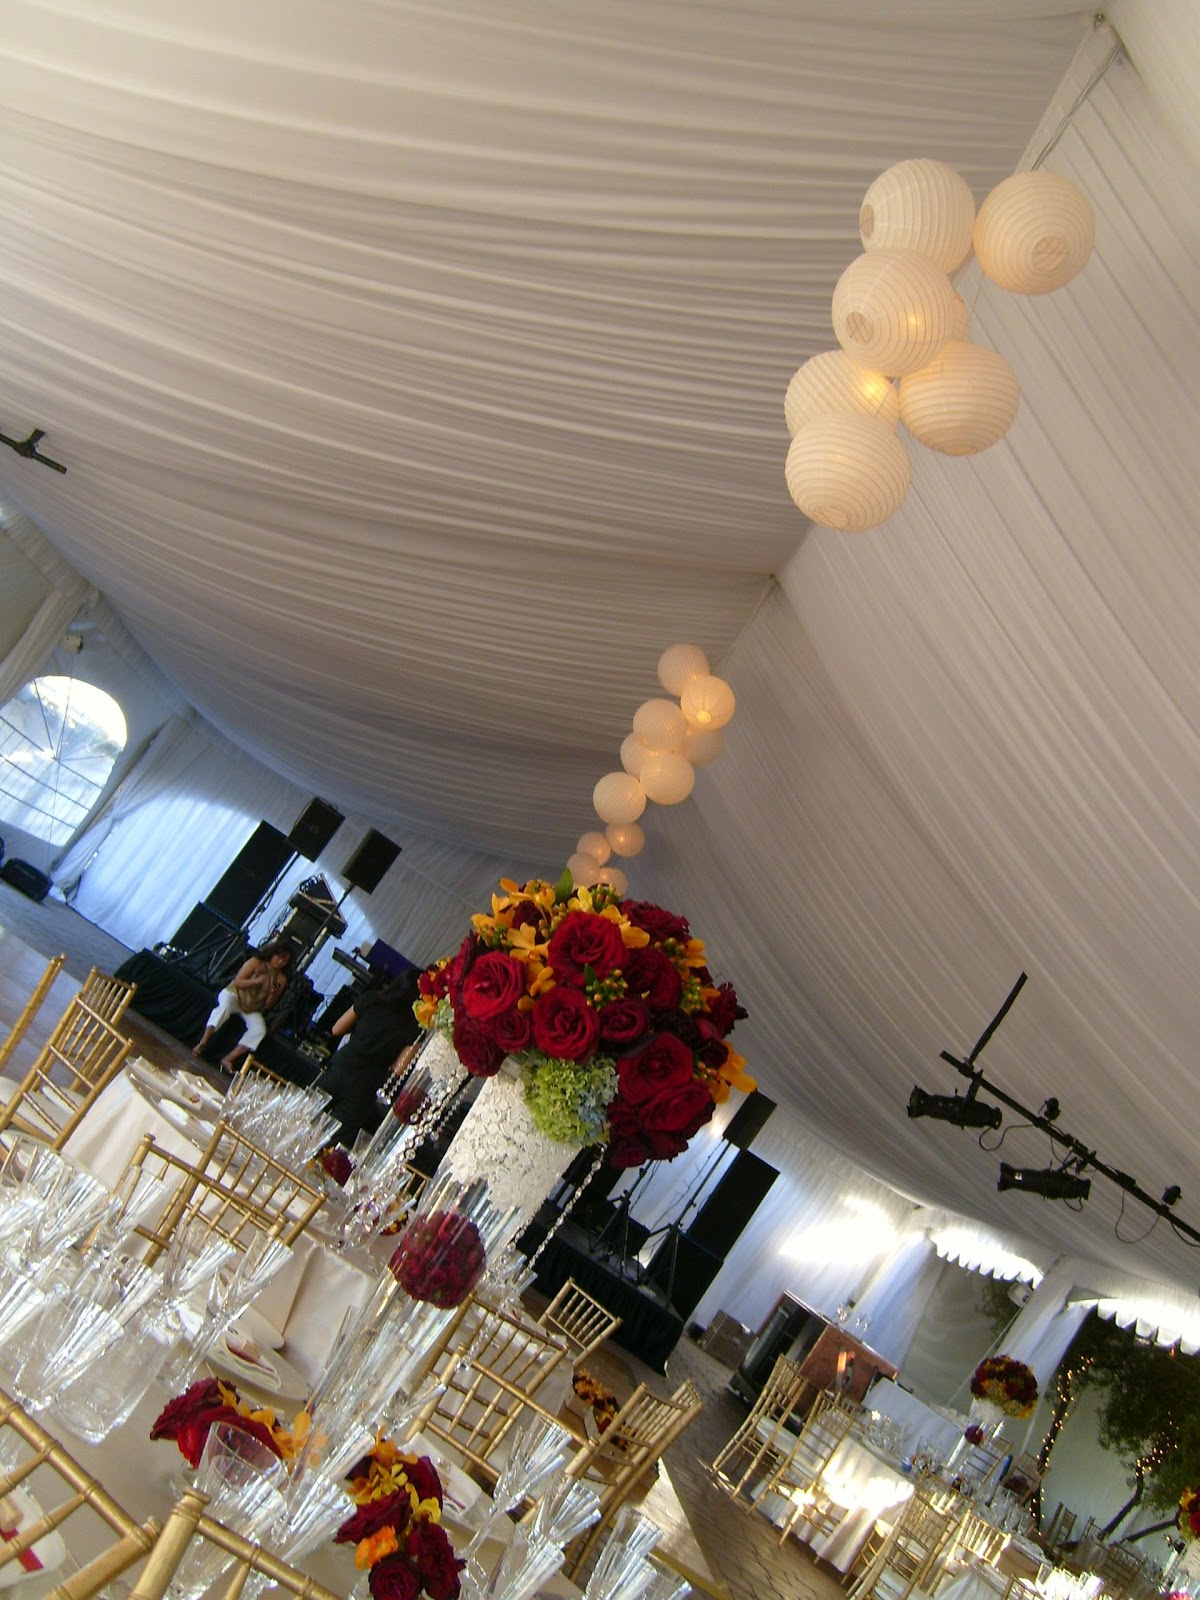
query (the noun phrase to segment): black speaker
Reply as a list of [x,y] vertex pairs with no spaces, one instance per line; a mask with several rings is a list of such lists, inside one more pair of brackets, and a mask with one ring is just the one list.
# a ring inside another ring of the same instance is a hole
[[291,859],[293,852],[287,836],[263,821],[206,898],[206,904],[236,925],[241,925],[252,913],[263,896]]
[[344,820],[343,815],[333,806],[319,799],[313,799],[295,823],[287,839],[291,849],[309,861],[315,861],[330,842]]
[[748,1151],[739,1150],[733,1162],[718,1183],[688,1228],[689,1238],[722,1258],[727,1255],[778,1176],[778,1170]]
[[668,1233],[652,1262],[647,1276],[665,1291],[669,1288],[671,1308],[686,1321],[704,1295],[723,1264],[723,1257],[700,1244],[686,1233]]
[[734,1116],[724,1130],[724,1137],[727,1142],[743,1150],[748,1149],[776,1107],[776,1103],[757,1090],[745,1097]]
[[343,876],[354,886],[369,894],[373,891],[401,852],[400,847],[375,830],[371,829],[341,870]]

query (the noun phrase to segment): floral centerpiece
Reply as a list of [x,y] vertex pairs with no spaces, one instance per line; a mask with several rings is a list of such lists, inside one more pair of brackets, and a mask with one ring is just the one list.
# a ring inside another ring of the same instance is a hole
[[243,1399],[235,1385],[215,1377],[193,1383],[184,1393],[171,1399],[150,1428],[150,1439],[174,1441],[192,1469],[198,1467],[211,1426],[221,1423],[231,1424],[252,1435],[284,1461],[291,1461],[302,1450],[311,1426],[311,1418],[307,1410],[301,1410],[290,1427],[279,1421],[274,1408],[257,1406]]
[[1023,1362],[1005,1354],[986,1358],[977,1367],[970,1381],[970,1391],[975,1400],[995,1409],[997,1413],[1016,1418],[1027,1418],[1032,1414],[1039,1397],[1037,1380],[1031,1369]]
[[388,1438],[380,1438],[346,1477],[356,1509],[335,1533],[335,1543],[354,1544],[356,1566],[366,1571],[373,1600],[415,1600],[423,1592],[433,1600],[457,1600],[460,1590],[459,1572],[465,1563],[456,1556],[441,1523],[444,1490],[432,1459],[406,1454]]
[[605,1433],[617,1415],[619,1405],[615,1393],[581,1368],[573,1375],[573,1392],[579,1402],[590,1410],[598,1434]]
[[1176,1518],[1176,1526],[1185,1543],[1190,1543],[1200,1538],[1200,1493],[1190,1488],[1185,1489],[1180,1499],[1178,1512]]

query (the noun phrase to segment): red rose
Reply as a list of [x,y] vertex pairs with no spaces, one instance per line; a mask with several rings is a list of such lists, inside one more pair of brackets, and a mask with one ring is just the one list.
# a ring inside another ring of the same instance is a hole
[[653,1038],[636,1053],[621,1060],[618,1065],[619,1092],[628,1103],[639,1109],[665,1092],[677,1091],[692,1083],[694,1074],[693,1056],[687,1046],[671,1034],[663,1034]]
[[602,1007],[598,1015],[600,1039],[609,1044],[620,1046],[634,1043],[648,1032],[650,1024],[649,1010],[643,1001],[636,996],[627,996]]
[[651,1010],[670,1010],[678,1006],[682,993],[682,979],[670,958],[660,950],[649,946],[629,953],[623,970],[629,994],[644,997]]
[[462,992],[463,985],[477,957],[485,949],[478,935],[472,931],[466,935],[455,956],[448,967],[447,990],[456,1009]]
[[670,937],[684,943],[691,937],[687,920],[652,903],[624,900],[620,909],[632,924],[648,933],[653,942],[660,944]]
[[416,1600],[421,1590],[421,1578],[414,1564],[404,1555],[394,1554],[375,1562],[369,1570],[368,1581],[373,1600]]
[[493,1076],[498,1071],[504,1056],[504,1051],[487,1032],[467,1016],[456,1014],[452,1030],[453,1043],[461,1063],[467,1072],[476,1076]]
[[436,1467],[429,1456],[421,1456],[411,1463],[403,1463],[403,1469],[410,1482],[416,1490],[420,1500],[435,1499],[440,1507],[444,1502],[442,1484]]
[[511,911],[510,930],[528,926],[539,930],[545,914],[532,900],[521,900]]
[[422,1300],[444,1309],[458,1306],[476,1286],[486,1266],[486,1253],[477,1227],[471,1219],[457,1212],[443,1211],[418,1215],[409,1225],[387,1265],[400,1285],[412,1298]]
[[339,1526],[334,1535],[334,1543],[355,1544],[388,1526],[393,1527],[399,1535],[410,1519],[411,1509],[407,1494],[397,1491],[357,1507],[351,1516]]
[[422,997],[438,1001],[447,994],[450,974],[450,964],[431,966],[418,976],[418,991]]
[[410,1124],[416,1120],[427,1104],[428,1097],[424,1090],[416,1087],[410,1087],[401,1091],[394,1101],[392,1109],[394,1117],[401,1123]]
[[696,1020],[696,1051],[703,1064],[717,1071],[726,1062],[731,1049],[724,1041],[709,1017],[699,1016]]
[[685,1144],[712,1118],[714,1103],[710,1092],[702,1082],[693,1080],[681,1087],[666,1090],[640,1108],[644,1130],[653,1143],[656,1136],[681,1140]]
[[641,1166],[654,1157],[649,1141],[645,1138],[637,1109],[622,1099],[619,1094],[610,1104],[608,1111],[610,1134],[608,1153],[609,1164],[619,1170]]
[[1188,1519],[1190,1527],[1193,1533],[1200,1535],[1200,1511],[1192,1511],[1189,1515]]
[[514,1009],[495,1018],[491,1024],[491,1034],[505,1054],[516,1055],[530,1047],[533,1037],[533,1028],[530,1012]]
[[416,1564],[424,1587],[431,1600],[457,1600],[460,1590],[458,1572],[466,1563],[458,1559],[443,1528],[431,1521],[417,1520],[409,1529],[406,1544],[409,1556]]
[[323,1170],[338,1186],[344,1186],[352,1173],[353,1167],[349,1154],[342,1148],[334,1146],[326,1149],[320,1153],[320,1162]]
[[576,1061],[586,1060],[594,1052],[599,1036],[599,1022],[597,1014],[581,991],[558,985],[536,998],[532,1012],[534,1036],[537,1046],[549,1056]]
[[732,1031],[735,1021],[747,1017],[747,1012],[738,1003],[737,996],[732,984],[724,983],[719,988],[715,997],[708,1000],[707,1006],[709,1019],[719,1035],[724,1038]]
[[513,957],[501,951],[491,951],[476,958],[462,985],[462,1004],[468,1016],[477,1022],[486,1023],[511,1010],[525,991],[525,978],[523,965]]
[[626,954],[619,926],[608,918],[588,912],[568,912],[549,940],[548,960],[558,982],[577,982],[582,979],[585,967],[590,966],[597,976],[603,978],[621,965]]

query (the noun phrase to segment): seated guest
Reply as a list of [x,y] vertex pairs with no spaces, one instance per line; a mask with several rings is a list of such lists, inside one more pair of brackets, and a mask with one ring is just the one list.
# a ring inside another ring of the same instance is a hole
[[341,1124],[338,1140],[351,1146],[360,1131],[374,1132],[384,1113],[376,1098],[376,1091],[383,1085],[403,1048],[415,1041],[420,1030],[412,1009],[418,994],[416,969],[408,970],[381,989],[364,994],[334,1023],[332,1031],[336,1039],[351,1035],[333,1055],[318,1084],[333,1096],[327,1109]]
[[232,1072],[245,1056],[260,1045],[268,1030],[264,1014],[282,998],[287,984],[287,971],[294,957],[293,946],[286,939],[277,939],[251,954],[228,986],[220,991],[216,1005],[209,1017],[201,1039],[192,1049],[192,1056],[200,1057],[218,1028],[233,1016],[239,1015],[246,1019],[241,1040],[221,1061],[221,1067]]

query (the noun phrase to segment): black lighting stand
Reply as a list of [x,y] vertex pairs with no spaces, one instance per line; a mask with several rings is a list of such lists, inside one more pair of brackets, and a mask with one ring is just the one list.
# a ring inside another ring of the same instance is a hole
[[[632,1217],[631,1210],[633,1201],[644,1185],[654,1164],[648,1163],[642,1167],[631,1185],[612,1202],[613,1210],[611,1215],[598,1230],[589,1230],[589,1243],[597,1257],[615,1258],[622,1273],[629,1257],[629,1240]],[[606,1239],[616,1236],[615,1247],[602,1248]]]
[[182,969],[208,987],[219,989],[225,985],[244,961],[248,940],[245,923],[239,927],[206,903],[200,902],[200,908],[214,919],[215,925],[194,944],[184,951],[168,945],[161,947],[161,959]]
[[[642,1245],[642,1254],[653,1240],[661,1236],[664,1242],[654,1256],[654,1264],[664,1252],[668,1255],[667,1274],[664,1289],[666,1305],[671,1310],[678,1262],[679,1241],[686,1228],[689,1214],[699,1205],[710,1180],[719,1169],[730,1147],[722,1138],[702,1168],[700,1173],[685,1197],[679,1212],[671,1222],[649,1233]],[[644,1282],[645,1268],[640,1281]]]

